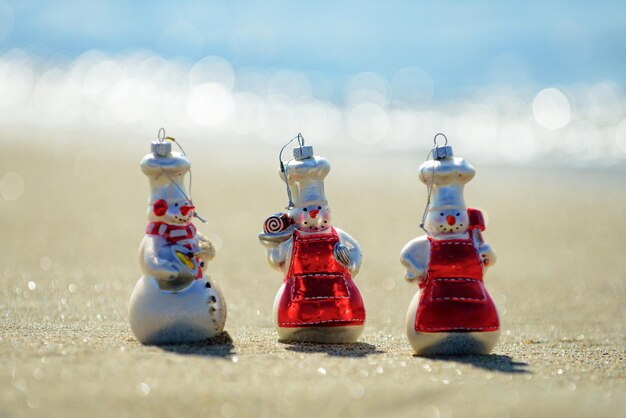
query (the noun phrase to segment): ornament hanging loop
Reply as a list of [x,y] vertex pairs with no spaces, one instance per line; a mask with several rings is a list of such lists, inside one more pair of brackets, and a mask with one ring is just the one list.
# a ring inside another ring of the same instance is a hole
[[162,127],[158,130],[157,138],[160,143],[162,143],[167,139],[165,129]]
[[[435,149],[441,146],[445,146],[448,144],[448,140],[446,135],[442,133],[438,133],[434,136],[433,140]],[[440,136],[441,136],[444,138],[445,142],[441,145],[437,142],[437,138]]]
[[[440,160],[446,158],[453,158],[453,152],[452,147],[447,145],[448,144],[448,140],[446,135],[442,133],[437,133],[433,139],[434,145],[431,151],[434,160]],[[436,139],[441,136],[443,137],[445,142],[443,144],[439,144]]]
[[161,127],[158,132],[156,141],[152,141],[151,145],[151,149],[154,154],[159,157],[168,157],[171,152],[171,144],[166,141],[166,136],[165,131],[163,127]]

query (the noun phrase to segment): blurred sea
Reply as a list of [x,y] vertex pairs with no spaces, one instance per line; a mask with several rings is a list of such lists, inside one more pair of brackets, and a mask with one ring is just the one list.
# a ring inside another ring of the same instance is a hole
[[610,80],[599,80],[591,84],[576,83],[537,88],[529,84],[493,84],[453,98],[438,98],[432,75],[417,67],[400,68],[391,78],[375,72],[358,72],[338,81],[318,72],[299,71],[235,66],[219,56],[208,56],[196,62],[185,59],[164,58],[151,52],[137,50],[112,54],[92,49],[73,59],[42,57],[16,48],[0,55],[0,141],[61,141],[79,138],[88,146],[97,146],[95,138],[104,138],[122,146],[130,141],[145,142],[156,137],[159,127],[187,143],[199,142],[214,150],[236,147],[277,149],[300,131],[319,153],[349,150],[365,154],[412,153],[419,159],[425,158],[435,133],[444,132],[457,152],[474,162],[517,165],[542,164],[566,167],[623,168],[626,162],[626,97],[620,84]]

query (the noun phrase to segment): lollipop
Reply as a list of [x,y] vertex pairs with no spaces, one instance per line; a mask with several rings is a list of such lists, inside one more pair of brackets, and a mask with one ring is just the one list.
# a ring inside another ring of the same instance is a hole
[[264,224],[263,228],[264,232],[268,234],[281,232],[288,228],[292,223],[292,221],[288,214],[280,212],[267,218]]

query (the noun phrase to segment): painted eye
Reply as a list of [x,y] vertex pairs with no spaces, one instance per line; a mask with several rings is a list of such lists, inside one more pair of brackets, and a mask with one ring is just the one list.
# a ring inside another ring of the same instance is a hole
[[307,208],[303,208],[303,211],[307,212],[305,211],[309,210]]
[[318,206],[318,210],[321,210],[323,208],[320,206]]
[[440,216],[444,216],[444,213],[440,213]]
[[460,213],[456,213],[456,216],[460,216]]
[[167,212],[168,206],[167,202],[163,199],[160,199],[153,203],[153,211],[156,216],[163,216]]

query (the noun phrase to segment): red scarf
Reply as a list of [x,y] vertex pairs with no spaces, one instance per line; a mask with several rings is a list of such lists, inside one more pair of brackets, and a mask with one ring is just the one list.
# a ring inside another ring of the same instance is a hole
[[183,245],[189,249],[192,249],[191,241],[196,235],[196,227],[191,223],[184,225],[173,225],[162,222],[150,222],[146,229],[146,234],[151,235],[159,235],[165,238],[169,243]]

